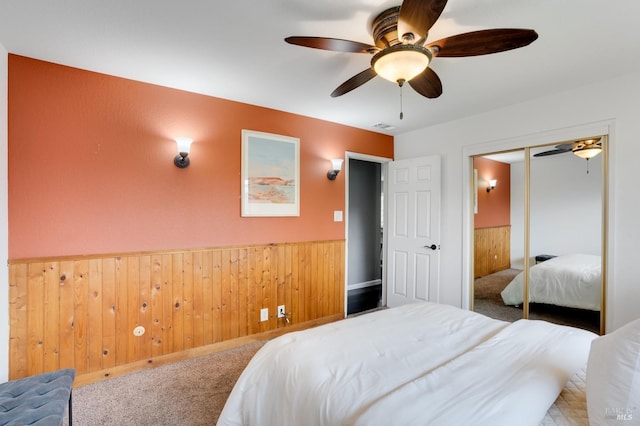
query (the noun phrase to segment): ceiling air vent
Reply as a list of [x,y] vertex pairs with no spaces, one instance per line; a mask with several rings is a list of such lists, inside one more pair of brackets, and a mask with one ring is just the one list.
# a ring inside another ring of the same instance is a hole
[[377,123],[372,126],[383,130],[390,130],[395,129],[395,126],[390,125],[385,123]]

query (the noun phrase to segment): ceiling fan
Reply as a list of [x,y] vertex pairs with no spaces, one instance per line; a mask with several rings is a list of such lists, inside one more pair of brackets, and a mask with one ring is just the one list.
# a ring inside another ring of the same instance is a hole
[[456,35],[426,44],[428,32],[438,19],[447,4],[447,0],[404,0],[401,5],[383,11],[372,22],[372,31],[375,45],[335,38],[294,36],[285,38],[288,43],[301,46],[331,51],[373,54],[371,66],[347,80],[331,93],[332,98],[341,96],[357,88],[378,75],[402,87],[406,81],[418,93],[428,98],[438,98],[442,93],[442,84],[438,76],[429,65],[433,57],[460,57],[484,55],[524,47],[537,39],[538,35],[533,29],[492,29],[475,31]]
[[556,145],[553,149],[534,154],[534,157],[540,157],[572,152],[576,155],[587,160],[594,157],[600,153],[602,149],[601,137],[592,138]]

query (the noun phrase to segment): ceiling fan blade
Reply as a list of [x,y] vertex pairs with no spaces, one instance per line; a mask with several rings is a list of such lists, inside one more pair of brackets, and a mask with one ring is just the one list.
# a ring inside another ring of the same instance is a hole
[[551,150],[538,153],[533,155],[535,157],[540,157],[553,155],[565,153],[571,151],[571,149],[566,150],[564,149],[555,149]]
[[333,38],[317,37],[292,36],[284,39],[288,43],[301,46],[325,50],[352,53],[369,53],[377,51],[379,49],[371,45],[354,41]]
[[413,89],[420,94],[428,98],[438,98],[442,93],[442,86],[441,81],[436,73],[432,69],[428,67],[420,74],[412,79],[408,82]]
[[431,48],[434,56],[443,57],[461,57],[482,55],[500,52],[518,48],[528,45],[537,39],[538,35],[534,30],[526,29],[491,29],[470,32],[448,37],[429,44],[427,47]]
[[331,93],[331,97],[337,97],[345,94],[353,90],[367,82],[377,75],[373,68],[369,68],[357,74],[342,84]]
[[571,151],[572,147],[573,149],[574,143],[572,142],[570,143],[560,144],[555,146],[555,148],[556,150]]
[[417,40],[426,36],[429,30],[437,20],[441,14],[447,3],[447,0],[404,0],[401,6],[397,24],[398,34],[398,39],[402,40],[403,35],[410,33],[414,35],[414,39]]

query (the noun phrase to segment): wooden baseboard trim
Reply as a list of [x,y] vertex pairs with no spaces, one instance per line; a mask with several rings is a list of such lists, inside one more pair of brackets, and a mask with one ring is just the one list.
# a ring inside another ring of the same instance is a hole
[[261,333],[220,342],[204,346],[138,361],[107,369],[97,371],[77,376],[74,383],[74,388],[144,370],[153,368],[226,350],[254,342],[269,340],[279,336],[290,332],[303,330],[344,319],[345,317],[344,313],[338,314],[298,324],[289,325]]

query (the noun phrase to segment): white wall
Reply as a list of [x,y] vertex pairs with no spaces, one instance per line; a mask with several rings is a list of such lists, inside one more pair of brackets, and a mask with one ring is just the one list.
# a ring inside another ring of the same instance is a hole
[[[557,255],[575,253],[600,255],[602,244],[601,232],[602,214],[602,154],[594,158],[588,162],[570,153],[536,158],[531,160],[530,199],[530,264],[535,262],[534,257],[538,254],[548,254]],[[511,164],[511,267],[520,269],[524,268],[524,162]]]
[[402,159],[418,156],[440,154],[443,161],[442,173],[441,302],[463,307],[463,297],[468,290],[467,278],[463,278],[463,259],[467,256],[464,249],[466,236],[463,231],[468,232],[467,213],[462,211],[469,201],[462,194],[469,186],[466,153],[475,148],[493,145],[499,147],[510,141],[523,141],[522,146],[531,145],[531,141],[551,143],[548,134],[562,132],[570,134],[572,129],[606,121],[610,123],[609,200],[608,256],[607,331],[612,330],[640,316],[640,270],[636,265],[640,247],[640,200],[637,173],[640,163],[640,73],[636,72],[613,79],[506,108],[400,135],[395,138],[395,158]]
[[8,260],[8,158],[7,150],[8,140],[8,52],[0,43],[0,296],[0,332],[0,342],[4,342],[0,346],[0,383],[7,381],[9,368],[8,362],[9,356],[9,293],[7,260]]

